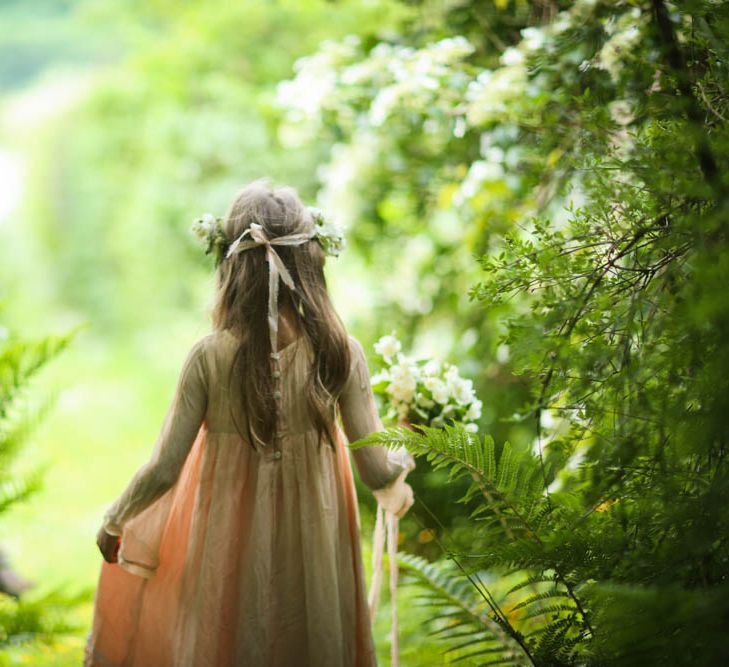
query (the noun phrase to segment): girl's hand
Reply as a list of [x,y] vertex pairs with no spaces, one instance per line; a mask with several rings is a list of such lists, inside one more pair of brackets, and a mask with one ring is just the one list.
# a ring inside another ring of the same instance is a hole
[[399,518],[403,518],[414,502],[414,496],[413,491],[409,484],[404,481],[409,469],[405,468],[395,481],[384,489],[374,490],[373,493],[379,504],[386,510],[394,514]]
[[98,533],[96,541],[100,551],[106,562],[112,563],[116,563],[118,559],[118,553],[121,541],[119,536],[107,533],[102,526]]

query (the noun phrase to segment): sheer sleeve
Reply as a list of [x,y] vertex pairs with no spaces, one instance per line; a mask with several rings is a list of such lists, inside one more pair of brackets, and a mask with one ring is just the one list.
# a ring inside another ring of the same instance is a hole
[[[377,409],[369,377],[369,371],[364,351],[358,340],[350,335],[350,347],[352,355],[351,369],[348,381],[339,399],[339,407],[345,433],[350,443],[374,432],[384,430]],[[409,467],[402,452],[393,452],[382,446],[362,446],[351,451],[359,476],[363,483],[373,491],[383,489],[398,481],[402,472]],[[410,467],[415,466],[411,455],[406,454],[410,462]]]
[[124,524],[145,509],[174,485],[179,476],[186,458],[194,442],[207,409],[208,381],[204,352],[204,337],[194,345],[184,362],[173,398],[150,459],[136,473],[124,491],[107,511],[104,517],[104,528],[109,534],[121,535]]

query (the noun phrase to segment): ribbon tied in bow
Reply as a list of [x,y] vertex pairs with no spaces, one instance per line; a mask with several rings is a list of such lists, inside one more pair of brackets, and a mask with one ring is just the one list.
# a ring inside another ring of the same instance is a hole
[[295,283],[280,256],[273,246],[277,245],[286,246],[293,246],[302,244],[314,238],[317,231],[295,233],[269,238],[260,224],[252,223],[236,240],[232,242],[226,254],[226,258],[254,247],[264,246],[266,250],[266,255],[269,272],[268,319],[272,355],[276,359],[277,351],[278,315],[278,303],[279,279],[293,291],[296,291]]

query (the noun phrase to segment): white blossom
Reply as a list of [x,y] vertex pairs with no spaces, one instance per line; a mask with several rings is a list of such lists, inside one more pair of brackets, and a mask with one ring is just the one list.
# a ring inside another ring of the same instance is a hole
[[440,363],[436,360],[430,360],[422,367],[422,373],[427,376],[433,376],[438,374],[441,370]]
[[465,419],[469,421],[474,421],[478,420],[481,416],[482,410],[482,401],[478,400],[474,400],[469,407],[465,415]]
[[458,403],[462,405],[466,405],[472,402],[475,398],[471,380],[460,379],[453,383],[451,390],[453,396]]
[[545,40],[545,34],[542,29],[535,27],[528,27],[521,30],[521,34],[523,39],[524,47],[529,50],[535,50],[540,48],[543,44]]
[[440,380],[436,379],[431,385],[430,390],[435,401],[440,404],[443,405],[447,404],[450,398],[450,394],[448,385]]
[[513,47],[509,47],[501,54],[500,59],[501,64],[507,66],[521,64],[524,60],[524,54],[518,49]]
[[385,335],[378,340],[374,347],[376,353],[383,357],[388,363],[401,351],[401,343],[394,335]]
[[413,399],[417,385],[415,378],[411,376],[403,376],[394,378],[387,388],[388,393],[397,401],[408,403]]

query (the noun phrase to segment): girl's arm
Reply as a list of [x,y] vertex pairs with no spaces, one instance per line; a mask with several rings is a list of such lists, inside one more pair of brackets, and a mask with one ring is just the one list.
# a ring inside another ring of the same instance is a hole
[[205,344],[207,337],[197,342],[188,354],[179,377],[175,393],[149,461],[138,470],[122,494],[107,511],[104,517],[103,530],[112,535],[121,535],[124,524],[146,508],[175,484],[205,416],[207,407],[208,379],[205,357]]
[[[339,400],[340,412],[345,433],[350,443],[374,432],[384,430],[377,409],[369,377],[369,371],[364,351],[358,340],[351,336],[352,366],[348,381]],[[362,482],[373,491],[390,490],[389,494],[404,498],[411,490],[404,480],[403,472],[411,470],[415,465],[414,459],[409,453],[403,452],[396,454],[381,446],[365,446],[350,450]]]

